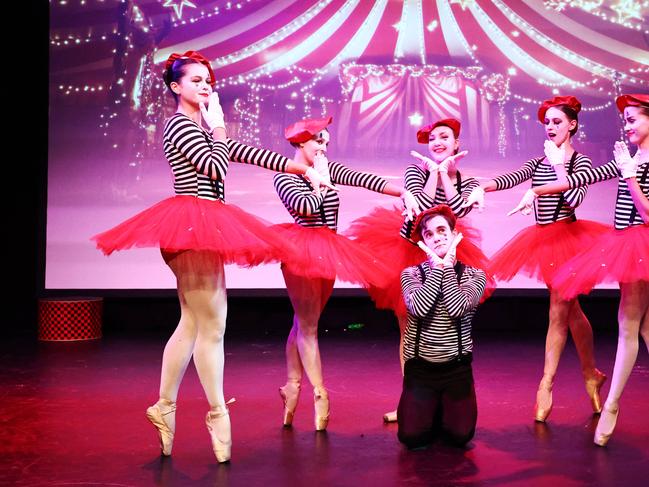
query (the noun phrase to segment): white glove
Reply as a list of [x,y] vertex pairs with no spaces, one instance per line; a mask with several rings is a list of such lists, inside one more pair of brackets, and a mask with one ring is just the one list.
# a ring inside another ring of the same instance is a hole
[[508,212],[507,216],[510,216],[514,214],[519,211],[524,215],[529,215],[532,211],[534,202],[538,196],[532,189],[528,189],[517,206],[509,212]]
[[434,267],[453,266],[456,260],[456,248],[463,238],[463,234],[458,233],[450,244],[444,259],[441,258],[422,241],[418,241],[417,244],[427,255],[430,262]]
[[317,170],[313,167],[309,167],[304,175],[306,179],[310,182],[314,189],[315,194],[319,195],[322,187],[336,191],[339,190],[329,182],[324,181],[323,178]]
[[466,202],[463,203],[461,207],[464,208],[468,207],[473,206],[477,208],[480,213],[484,210],[485,202],[485,190],[480,186],[476,186],[472,191],[467,198]]
[[219,99],[218,93],[212,92],[209,97],[207,109],[202,101],[199,105],[201,111],[202,117],[205,123],[212,132],[216,128],[221,128],[225,129],[224,114]]
[[464,236],[459,232],[455,237],[448,249],[446,254],[444,258],[443,257],[443,262],[445,266],[454,266],[456,261],[456,253],[457,247],[462,240]]
[[439,170],[440,174],[442,172],[447,173],[450,165],[455,165],[462,158],[468,154],[468,151],[464,150],[447,158],[439,164]]
[[331,179],[329,169],[329,162],[325,154],[319,151],[314,158],[314,167],[318,173],[322,176],[322,180],[327,183],[331,185]]
[[621,141],[617,141],[614,145],[614,157],[616,164],[622,175],[623,179],[631,178],[636,176],[637,168],[637,163],[631,156],[625,143]]
[[416,151],[412,150],[410,153],[410,155],[420,161],[424,167],[425,170],[432,173],[438,170],[438,164],[431,159],[421,154]]
[[415,198],[410,191],[405,190],[401,196],[405,209],[402,214],[405,216],[407,221],[412,221],[421,211],[417,202]]
[[423,250],[426,254],[430,263],[434,267],[441,267],[444,265],[444,261],[422,241],[418,241],[417,244],[419,248]]
[[564,164],[565,156],[565,148],[563,144],[559,147],[553,142],[547,139],[544,144],[544,153],[547,159],[551,166],[556,166]]

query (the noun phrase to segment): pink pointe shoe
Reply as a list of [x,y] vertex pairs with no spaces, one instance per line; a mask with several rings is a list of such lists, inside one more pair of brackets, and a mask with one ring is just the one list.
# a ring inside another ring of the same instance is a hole
[[174,435],[174,430],[173,432],[165,420],[165,416],[174,413],[175,415],[176,407],[176,403],[165,399],[160,399],[157,403],[146,409],[146,418],[155,426],[159,436],[161,452],[162,456],[170,456],[172,451]]

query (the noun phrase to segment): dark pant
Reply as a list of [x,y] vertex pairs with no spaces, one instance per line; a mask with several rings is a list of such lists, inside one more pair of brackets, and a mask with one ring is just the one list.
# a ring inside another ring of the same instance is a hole
[[461,362],[457,361],[439,364],[431,363],[420,358],[408,360],[405,365],[403,387],[397,411],[399,440],[409,448],[415,448],[428,445],[435,437],[442,437],[456,446],[463,446],[474,437],[477,418],[477,407],[470,355]]

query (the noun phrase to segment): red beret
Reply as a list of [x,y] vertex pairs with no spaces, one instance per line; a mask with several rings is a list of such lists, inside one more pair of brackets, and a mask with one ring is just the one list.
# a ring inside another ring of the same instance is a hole
[[551,99],[546,100],[542,103],[538,111],[538,117],[539,121],[544,122],[546,111],[551,107],[562,105],[566,105],[577,113],[581,110],[581,104],[577,98],[573,96],[556,96]]
[[439,126],[446,126],[451,128],[456,139],[458,138],[460,133],[461,124],[458,120],[451,118],[440,120],[430,125],[428,125],[420,129],[417,133],[417,140],[419,143],[426,144],[429,142],[429,137],[432,130]]
[[447,205],[443,204],[439,204],[420,213],[415,220],[413,225],[412,240],[416,242],[422,239],[420,226],[424,218],[429,215],[439,215],[447,218],[450,226],[454,230],[457,219],[451,208]]
[[296,143],[301,143],[307,141],[324,129],[332,122],[332,116],[321,119],[307,119],[301,120],[285,128],[285,137],[289,142]]
[[210,83],[213,88],[216,83],[215,76],[209,61],[201,54],[197,51],[190,50],[185,52],[184,54],[172,53],[167,60],[165,64],[165,71],[171,67],[176,60],[181,59],[191,59],[196,61],[205,66],[208,70],[210,78]]
[[624,113],[624,109],[628,106],[640,106],[649,107],[649,94],[625,94],[627,95],[622,95],[616,98],[616,104],[620,112]]

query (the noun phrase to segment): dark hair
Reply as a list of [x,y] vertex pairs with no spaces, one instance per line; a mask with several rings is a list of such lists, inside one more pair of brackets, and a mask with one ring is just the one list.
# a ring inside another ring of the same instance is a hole
[[170,86],[174,82],[178,82],[185,74],[186,70],[185,66],[189,64],[201,64],[200,62],[194,59],[188,58],[179,58],[174,61],[168,69],[163,72],[163,79],[165,84],[169,89],[177,104],[178,101],[178,95],[174,93]]
[[574,136],[577,132],[579,128],[578,113],[567,105],[562,104],[553,106],[558,109],[564,113],[570,121],[575,120],[577,123],[574,129],[570,130],[570,137]]
[[646,116],[649,117],[649,106],[641,105],[639,105],[638,108],[639,108],[641,113]]
[[426,226],[429,221],[436,216],[439,216],[445,219],[447,222],[451,231],[455,231],[456,221],[449,218],[444,212],[440,211],[441,212],[434,212],[424,216],[418,226],[422,235],[423,235],[423,230]]

